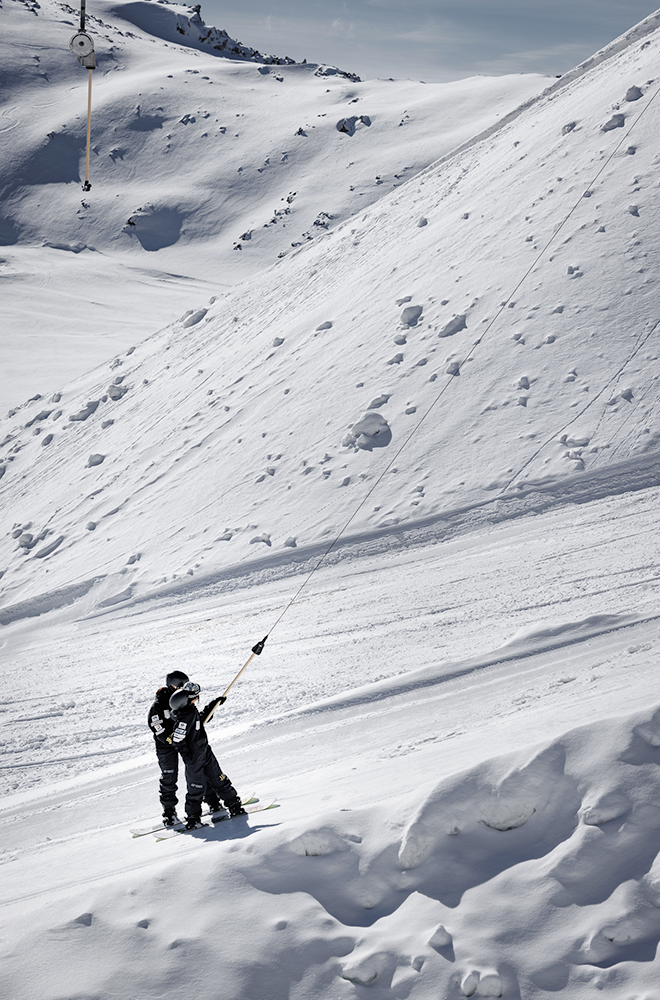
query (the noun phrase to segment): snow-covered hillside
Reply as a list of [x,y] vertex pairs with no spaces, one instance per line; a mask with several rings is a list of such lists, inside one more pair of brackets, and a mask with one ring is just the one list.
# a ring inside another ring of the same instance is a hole
[[89,594],[92,606],[137,599],[230,577],[253,563],[296,569],[322,551],[350,517],[350,530],[379,545],[378,538],[444,537],[449,511],[487,506],[489,518],[503,503],[521,512],[548,504],[556,483],[571,475],[611,480],[604,490],[621,490],[629,474],[620,464],[654,450],[658,441],[657,326],[658,195],[652,97],[658,35],[654,32],[552,89],[503,124],[427,170],[361,215],[300,246],[240,288],[197,302],[165,330],[129,349],[79,380],[20,407],[4,424],[0,458],[7,529],[0,543],[4,622]]
[[[13,1000],[159,998],[304,1000],[465,997],[653,1000],[658,982],[660,711],[657,706],[659,436],[658,153],[660,11],[540,94],[540,81],[469,81],[422,95],[422,84],[363,83],[301,67],[207,54],[195,20],[180,22],[194,48],[178,47],[168,34],[177,9],[161,4],[166,27],[143,29],[150,4],[106,5],[101,20],[121,65],[96,83],[100,143],[89,207],[78,206],[82,110],[58,113],[83,94],[76,67],[59,62],[54,89],[60,150],[79,115],[68,177],[20,186],[48,147],[24,114],[17,114],[4,208],[17,242],[5,248],[9,313],[16,316],[21,266],[47,343],[45,302],[55,315],[78,274],[74,318],[93,295],[84,281],[98,274],[97,315],[111,305],[131,338],[99,366],[16,407],[0,426],[0,637],[6,681],[0,703],[3,789],[0,943],[3,988]],[[129,833],[158,815],[157,778],[145,710],[168,669],[183,668],[210,694],[224,690],[264,634],[269,638],[208,729],[219,759],[240,791],[280,807],[161,843]],[[203,118],[202,79],[225,116],[242,94],[248,140]],[[166,180],[167,156],[190,165],[190,191]],[[179,318],[152,334],[160,291],[162,311],[185,298]],[[385,165],[371,184],[345,182],[354,166],[372,170],[378,156]],[[430,135],[448,94],[456,113],[445,135]],[[36,79],[16,84],[13,107],[35,104]],[[27,7],[13,2],[1,15],[17,36]],[[158,200],[139,191],[156,163]],[[60,9],[31,4],[36,26]],[[418,107],[407,123],[390,94]],[[300,121],[300,147],[279,142]],[[227,152],[228,168],[209,155],[210,143]]]
[[[162,327],[197,298],[208,298],[269,265],[382,198],[419,171],[544,88],[549,81],[539,75],[479,78],[443,86],[392,80],[360,82],[351,72],[314,64],[283,64],[274,57],[259,61],[253,49],[226,41],[222,32],[206,27],[193,8],[149,1],[122,4],[103,0],[88,6],[87,26],[95,40],[98,69],[93,73],[91,192],[82,194],[80,179],[85,177],[87,75],[67,48],[78,21],[72,7],[52,0],[40,4],[11,0],[2,8],[0,143],[2,276],[4,312],[2,344],[3,369],[11,375],[0,388],[0,413],[84,371],[134,342]],[[34,359],[27,373],[21,361],[27,347]],[[121,308],[116,308],[116,286],[123,287]]]

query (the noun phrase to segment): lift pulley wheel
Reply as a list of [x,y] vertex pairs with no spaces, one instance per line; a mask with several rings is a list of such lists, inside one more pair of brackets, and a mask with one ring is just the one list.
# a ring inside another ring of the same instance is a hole
[[80,31],[71,38],[69,45],[71,50],[84,68],[95,69],[95,61],[94,44],[92,38],[85,32]]

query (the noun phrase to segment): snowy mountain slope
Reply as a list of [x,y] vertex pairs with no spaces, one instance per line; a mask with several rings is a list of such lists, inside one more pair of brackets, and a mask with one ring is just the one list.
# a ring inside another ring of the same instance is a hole
[[[63,343],[72,367],[58,363],[66,381],[159,328],[190,305],[192,280],[206,298],[252,274],[379,199],[461,142],[482,130],[547,85],[540,75],[477,79],[449,85],[429,85],[408,81],[355,81],[350,73],[316,65],[279,65],[238,43],[215,50],[221,33],[206,27],[192,8],[153,2],[126,4],[98,2],[88,11],[88,27],[96,41],[98,68],[93,75],[92,192],[82,197],[88,77],[67,48],[78,21],[71,7],[49,0],[38,7],[13,0],[2,9],[2,142],[0,153],[3,192],[0,229],[5,327],[3,346],[13,385],[3,387],[4,410],[47,388],[51,374],[45,355],[27,381],[16,354],[19,335],[42,349],[43,328],[34,311],[48,309],[48,334]],[[44,258],[57,273],[57,294],[43,286]],[[127,284],[125,309],[113,309],[117,280]],[[127,319],[142,326],[137,339],[126,332]],[[144,268],[158,280],[144,283]]]
[[[658,979],[658,652],[657,249],[657,31],[652,20],[529,106],[367,209],[211,302],[204,286],[179,321],[86,375],[17,409],[2,425],[0,631],[5,683],[0,699],[3,798],[0,808],[0,948],[3,990],[14,1000],[197,998],[204,1000],[505,997],[514,1000],[654,1000]],[[129,833],[158,815],[157,774],[144,716],[155,688],[174,665],[189,672],[210,696],[223,690],[266,631],[270,637],[208,729],[217,756],[242,794],[280,801],[280,808],[162,843]],[[106,288],[123,297],[117,277],[131,261],[113,254]],[[311,578],[310,572],[344,526],[344,534]]]
[[[617,484],[626,472],[613,465],[653,451],[657,443],[657,255],[654,130],[657,116],[651,72],[657,56],[657,30],[555,92],[540,98],[501,130],[437,166],[351,221],[286,256],[257,279],[188,313],[169,328],[52,397],[35,401],[13,414],[2,442],[2,489],[8,521],[0,555],[4,604],[10,618],[68,601],[66,587],[93,592],[92,603],[136,600],[178,580],[209,581],[242,563],[294,566],[324,549],[350,517],[352,533],[411,530],[434,519],[440,533],[446,512],[579,474],[611,469]],[[37,486],[49,481],[47,497]]]

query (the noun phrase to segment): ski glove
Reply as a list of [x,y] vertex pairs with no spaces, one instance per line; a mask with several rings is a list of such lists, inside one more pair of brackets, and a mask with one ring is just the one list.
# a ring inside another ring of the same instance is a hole
[[208,722],[212,717],[216,708],[221,705],[226,701],[226,696],[220,696],[212,701],[201,711],[201,716],[203,723]]

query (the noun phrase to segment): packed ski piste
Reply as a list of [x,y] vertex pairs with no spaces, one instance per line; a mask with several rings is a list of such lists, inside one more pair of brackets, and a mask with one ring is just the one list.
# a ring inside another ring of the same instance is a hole
[[559,78],[516,74],[442,84],[360,79],[352,70],[262,54],[204,23],[200,10],[158,0],[95,0],[75,9],[57,0],[12,0],[1,7],[0,284],[3,295],[3,416],[0,429],[0,645],[3,661],[0,833],[0,994],[12,1000],[459,1000],[471,996],[529,1000],[658,1000],[660,977],[660,532],[660,185],[660,10]]

